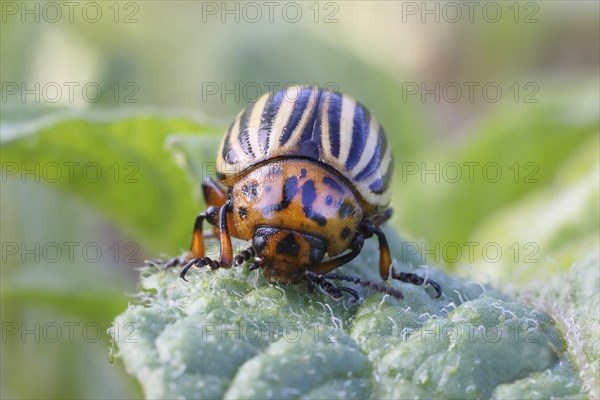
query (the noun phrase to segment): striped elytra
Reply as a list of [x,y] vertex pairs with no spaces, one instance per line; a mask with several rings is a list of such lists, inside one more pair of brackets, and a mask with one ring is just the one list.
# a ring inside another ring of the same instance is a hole
[[384,212],[390,203],[393,160],[391,149],[383,129],[374,116],[360,103],[348,96],[335,92],[317,88],[292,86],[283,91],[267,94],[240,112],[224,136],[217,156],[217,176],[225,185],[230,186],[245,172],[260,164],[276,159],[302,158],[317,161],[327,166],[344,179],[359,197],[367,215],[374,215]]

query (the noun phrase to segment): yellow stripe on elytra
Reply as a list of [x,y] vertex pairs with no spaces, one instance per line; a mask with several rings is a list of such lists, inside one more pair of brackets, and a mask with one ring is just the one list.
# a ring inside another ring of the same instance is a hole
[[[235,120],[234,124],[231,129],[231,133],[229,143],[230,146],[240,159],[239,161],[243,166],[244,162],[242,158],[249,157],[243,150],[239,142],[240,128],[241,118],[243,114],[243,109],[238,115]],[[237,173],[238,166],[234,166],[233,168],[231,167],[228,168],[227,173]]]
[[286,91],[280,104],[269,133],[271,135],[269,145],[268,154],[280,153],[279,149],[280,145],[279,142],[286,126],[292,114],[295,104],[298,99],[300,93],[298,87],[291,86]]
[[340,124],[340,131],[339,135],[340,145],[338,161],[340,165],[345,165],[351,148],[354,124],[354,115],[356,107],[356,104],[354,100],[346,96],[342,96],[342,104]]
[[329,112],[328,112],[330,105],[330,93],[326,92],[324,98],[322,102],[322,107],[319,113],[321,117],[321,147],[320,152],[323,159],[329,160],[333,160],[333,157],[331,153],[331,144],[329,128]]
[[262,154],[264,154],[260,145],[259,140],[259,131],[262,114],[264,110],[265,106],[270,95],[265,93],[255,104],[249,119],[247,126],[250,144],[252,149],[253,154],[258,157]]

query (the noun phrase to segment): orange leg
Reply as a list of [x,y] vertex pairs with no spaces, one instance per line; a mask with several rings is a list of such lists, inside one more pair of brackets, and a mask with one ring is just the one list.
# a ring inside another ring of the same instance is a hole
[[388,243],[384,233],[378,226],[373,226],[372,232],[376,235],[379,243],[380,258],[379,259],[379,267],[380,275],[383,280],[387,280],[388,279],[390,267],[392,263],[392,260]]
[[225,203],[227,197],[225,192],[214,180],[207,178],[202,184],[203,195],[206,203],[209,206],[206,211],[198,214],[195,220],[192,235],[191,245],[187,255],[184,257],[175,257],[165,263],[164,267],[167,268],[179,265],[184,264],[194,259],[204,257],[204,239],[203,224],[205,220],[210,224],[215,226],[215,236],[220,236],[218,227],[220,210]]
[[189,252],[185,258],[189,261],[195,258],[199,258],[204,257],[204,239],[203,224],[204,220],[216,227],[215,232],[216,237],[219,230],[218,227],[220,224],[220,210],[226,202],[226,193],[213,179],[207,178],[202,184],[202,190],[205,201],[209,208],[204,212],[199,214],[195,220],[191,243]]
[[205,202],[208,206],[215,206],[220,207],[226,203],[227,199],[227,194],[219,184],[214,180],[210,178],[206,178],[202,184],[202,189],[203,195]]
[[[200,268],[206,266],[208,266],[210,270],[215,270],[221,268],[230,268],[233,263],[233,250],[227,222],[227,214],[232,211],[232,204],[231,200],[227,200],[223,206],[218,209],[219,221],[218,225],[221,250],[221,256],[219,262],[208,257],[204,257],[203,254],[197,257],[192,258],[185,266],[180,273],[180,277],[186,281],[185,276],[188,270],[193,266]],[[198,231],[194,232],[202,232],[201,227]]]

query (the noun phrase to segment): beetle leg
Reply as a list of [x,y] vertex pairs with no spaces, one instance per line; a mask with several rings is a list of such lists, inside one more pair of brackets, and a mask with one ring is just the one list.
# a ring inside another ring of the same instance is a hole
[[363,220],[361,224],[360,229],[363,233],[366,238],[373,237],[371,236],[376,235],[379,243],[380,256],[379,259],[379,265],[380,275],[383,280],[387,280],[389,275],[390,266],[392,262],[389,246],[385,235],[383,231],[371,221],[367,220]]
[[383,282],[378,282],[354,276],[339,274],[325,274],[321,276],[326,279],[346,281],[365,287],[367,287],[374,290],[394,297],[398,299],[403,299],[403,295],[401,291],[397,289],[387,285]]
[[388,221],[391,217],[393,213],[393,209],[392,208],[388,208],[383,214],[373,217],[372,221],[374,225],[379,226],[383,224]]
[[309,293],[312,293],[316,284],[318,286],[334,299],[338,300],[343,297],[343,292],[349,293],[353,297],[352,302],[356,302],[359,300],[359,296],[357,292],[353,289],[345,287],[337,287],[326,279],[329,279],[329,275],[319,274],[312,271],[307,270],[305,274]]
[[234,264],[235,266],[239,266],[243,264],[247,261],[255,256],[255,252],[252,246],[251,246],[246,249],[242,251],[235,256],[234,260]]
[[231,212],[233,208],[233,204],[231,200],[227,200],[225,204],[221,208],[219,214],[219,229],[221,252],[220,262],[224,268],[230,268],[233,263],[233,250],[231,240],[227,223],[227,213]]
[[198,214],[195,220],[190,248],[187,255],[184,257],[175,257],[169,260],[165,263],[163,268],[167,269],[168,268],[184,264],[192,259],[204,257],[204,240],[203,223],[205,220],[211,224],[216,226],[216,219],[219,212],[219,208],[211,205],[206,211]]
[[200,268],[209,265],[209,270],[213,271],[224,266],[219,261],[213,260],[208,257],[201,257],[199,258],[195,258],[188,262],[185,266],[180,273],[180,276],[183,280],[188,281],[185,277],[189,269],[193,266]]
[[227,194],[217,182],[211,178],[207,178],[203,182],[201,186],[205,203],[209,206],[215,206],[219,208],[225,204],[227,200]]
[[[227,199],[227,194],[220,184],[217,183],[213,178],[207,177],[202,183],[201,187],[204,199],[207,206],[214,206],[220,208],[226,203]],[[214,225],[212,237],[219,237],[219,232],[218,225],[215,220]]]
[[409,283],[420,286],[426,284],[430,285],[435,289],[436,293],[435,299],[436,298],[440,297],[442,293],[441,286],[437,282],[430,280],[426,280],[418,275],[413,273],[405,273],[403,272],[397,273],[392,266],[391,272],[392,278],[404,282]]
[[360,298],[357,292],[353,289],[346,287],[338,287],[338,290],[341,292],[346,292],[350,294],[353,298],[350,302],[354,303],[358,302]]
[[416,274],[410,273],[398,273],[391,267],[392,261],[388,243],[384,233],[379,227],[374,225],[374,223],[367,220],[364,220],[361,225],[361,230],[365,235],[365,237],[377,236],[379,242],[380,254],[380,261],[379,266],[380,270],[380,274],[383,280],[387,280],[390,272],[390,267],[392,270],[392,278],[400,281],[417,285],[429,284],[436,290],[436,298],[442,294],[441,287],[437,282],[428,280],[428,282]]
[[339,299],[343,297],[342,291],[330,282],[327,281],[324,275],[316,273],[312,271],[307,270],[305,274],[308,284],[309,292],[315,284],[328,294],[334,299]]
[[364,239],[363,234],[357,233],[354,238],[351,244],[351,251],[346,254],[331,260],[329,260],[320,264],[310,271],[320,274],[325,274],[347,263],[356,257],[360,252],[364,244]]

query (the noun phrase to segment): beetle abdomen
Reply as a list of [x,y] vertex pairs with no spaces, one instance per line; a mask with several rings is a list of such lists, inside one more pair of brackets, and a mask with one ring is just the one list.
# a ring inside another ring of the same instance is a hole
[[279,157],[302,157],[322,162],[339,172],[355,190],[365,204],[367,214],[377,214],[387,209],[391,196],[390,182],[393,168],[391,149],[382,127],[364,106],[353,99],[339,93],[308,87],[291,87],[286,90],[262,96],[257,102],[249,106],[239,114],[224,137],[218,154],[217,165],[218,178],[230,187],[239,174],[262,162]]

